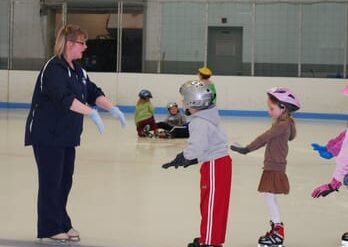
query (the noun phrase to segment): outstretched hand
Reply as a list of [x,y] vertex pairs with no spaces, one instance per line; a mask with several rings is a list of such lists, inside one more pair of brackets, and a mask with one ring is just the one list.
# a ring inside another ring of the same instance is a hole
[[312,143],[311,145],[313,149],[313,150],[318,152],[320,156],[321,157],[325,159],[331,159],[333,156],[334,155],[327,150],[326,146],[322,146],[316,143]]
[[127,124],[127,121],[123,113],[124,112],[121,112],[119,108],[115,106],[114,106],[109,112],[113,117],[119,120],[122,128],[125,128]]
[[105,129],[103,122],[97,110],[93,109],[91,113],[89,115],[90,118],[94,123],[97,127],[100,134],[103,134]]
[[325,184],[318,187],[313,190],[312,194],[311,194],[313,198],[319,198],[320,196],[325,197],[335,191],[338,192],[340,187],[341,187],[342,183],[337,180],[334,177],[329,184]]
[[231,145],[230,148],[231,150],[237,152],[241,154],[245,154],[244,155],[250,152],[248,149],[249,148],[237,146],[235,145]]
[[183,152],[177,154],[176,158],[170,162],[166,163],[167,164],[162,165],[162,168],[167,169],[172,166],[176,168],[176,169],[181,166],[185,168],[191,165],[199,163],[198,162],[198,160],[196,159],[189,160],[184,157]]

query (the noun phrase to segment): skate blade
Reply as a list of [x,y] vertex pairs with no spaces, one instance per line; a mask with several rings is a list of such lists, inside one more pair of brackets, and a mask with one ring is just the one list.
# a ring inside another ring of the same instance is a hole
[[258,244],[258,246],[256,247],[286,247],[286,246],[281,244],[279,245],[272,245]]
[[81,240],[79,236],[75,237],[69,237],[69,241],[73,242],[77,243],[75,242],[80,242],[80,240]]
[[68,240],[56,240],[48,238],[42,238],[44,239],[40,239],[36,242],[39,242],[37,243],[41,245],[52,246],[68,246],[70,245],[70,241]]

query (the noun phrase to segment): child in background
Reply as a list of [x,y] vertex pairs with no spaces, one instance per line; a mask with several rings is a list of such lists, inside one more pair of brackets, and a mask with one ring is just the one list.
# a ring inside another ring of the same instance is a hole
[[185,82],[181,87],[180,92],[184,99],[185,107],[191,112],[192,116],[189,127],[190,137],[183,152],[179,153],[174,160],[161,166],[166,169],[172,166],[176,168],[181,166],[185,168],[198,162],[202,163],[200,170],[201,177],[200,186],[201,201],[200,202],[201,214],[200,237],[193,240],[193,242],[188,244],[188,247],[221,247],[225,240],[227,222],[229,205],[232,173],[232,161],[228,153],[227,137],[220,124],[220,119],[217,107],[213,103],[213,94],[206,84],[196,80]]
[[198,69],[198,74],[199,80],[205,83],[205,85],[207,85],[212,92],[213,94],[213,104],[217,105],[216,104],[217,98],[216,89],[215,85],[210,79],[212,75],[212,70],[207,67],[202,67]]
[[281,221],[279,209],[276,199],[277,194],[289,194],[289,185],[288,178],[286,174],[286,167],[287,163],[286,158],[288,154],[288,142],[294,139],[296,135],[295,123],[290,114],[300,108],[300,103],[296,96],[287,89],[283,88],[272,88],[267,92],[268,96],[268,102],[269,114],[274,120],[272,127],[267,131],[258,137],[246,147],[243,147],[231,145],[231,149],[242,154],[246,154],[250,152],[258,149],[266,145],[263,172],[259,186],[258,191],[264,193],[269,210],[271,221],[271,231],[260,237],[258,242],[260,246],[274,246],[282,245],[284,240],[284,227]]
[[167,104],[167,108],[169,114],[166,119],[162,122],[157,123],[157,127],[164,130],[165,132],[165,137],[170,138],[187,138],[189,137],[188,124],[186,120],[186,118],[179,110],[177,103],[173,102]]
[[135,113],[134,117],[136,126],[137,128],[138,136],[140,137],[144,137],[148,136],[151,137],[152,135],[149,131],[153,131],[156,136],[157,132],[157,126],[154,117],[154,107],[151,102],[152,95],[150,91],[146,89],[144,89],[140,91],[138,95],[139,99],[136,105]]

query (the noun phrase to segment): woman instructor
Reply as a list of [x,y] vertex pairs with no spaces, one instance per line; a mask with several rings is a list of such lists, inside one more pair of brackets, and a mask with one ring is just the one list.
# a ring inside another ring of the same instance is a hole
[[122,112],[111,104],[104,95],[103,91],[90,81],[86,71],[75,61],[81,59],[86,47],[87,33],[81,30],[79,26],[73,25],[66,25],[59,30],[55,44],[55,55],[43,67],[37,79],[33,95],[31,108],[26,122],[25,139],[25,145],[32,145],[38,169],[39,188],[38,193],[38,238],[48,238],[60,241],[79,240],[79,232],[73,228],[71,221],[66,209],[67,202],[73,179],[75,156],[75,147],[80,145],[80,140],[83,124],[83,116],[87,115],[96,125],[101,134],[104,130],[104,125],[97,111],[90,107],[96,105],[104,109],[121,122],[122,128],[127,123]]

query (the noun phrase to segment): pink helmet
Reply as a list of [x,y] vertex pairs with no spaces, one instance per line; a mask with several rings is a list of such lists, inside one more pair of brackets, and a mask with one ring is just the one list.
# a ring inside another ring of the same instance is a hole
[[346,96],[348,96],[348,85],[343,89],[342,93]]
[[266,94],[271,95],[276,98],[279,102],[281,107],[287,107],[290,112],[293,112],[299,110],[301,106],[300,103],[299,99],[288,89],[286,88],[275,87],[268,90]]

